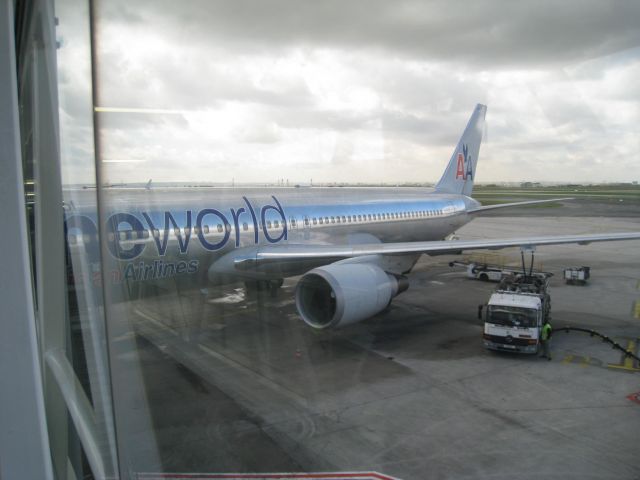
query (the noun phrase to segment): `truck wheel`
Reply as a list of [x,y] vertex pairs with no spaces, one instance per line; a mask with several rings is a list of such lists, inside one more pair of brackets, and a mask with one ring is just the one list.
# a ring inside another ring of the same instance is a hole
[[486,273],[482,273],[481,275],[480,273],[479,280],[480,280],[485,282],[489,280],[489,278],[487,274]]

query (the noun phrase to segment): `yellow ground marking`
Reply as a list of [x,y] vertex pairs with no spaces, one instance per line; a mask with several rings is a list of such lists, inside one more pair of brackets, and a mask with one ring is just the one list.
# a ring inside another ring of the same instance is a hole
[[602,366],[602,362],[595,358],[589,356],[585,356],[570,354],[566,354],[562,361],[562,363],[566,365],[571,364],[576,364],[583,368],[590,366]]
[[[622,359],[620,364],[608,364],[608,367],[611,368],[620,369],[630,371],[640,371],[640,368],[634,367],[634,359],[623,354]],[[636,342],[633,340],[629,340],[628,345],[626,351],[632,353],[636,354]]]
[[[633,313],[634,317],[638,319],[640,319],[640,300],[636,300],[634,304]],[[638,280],[636,287],[639,291],[640,289],[640,280]]]

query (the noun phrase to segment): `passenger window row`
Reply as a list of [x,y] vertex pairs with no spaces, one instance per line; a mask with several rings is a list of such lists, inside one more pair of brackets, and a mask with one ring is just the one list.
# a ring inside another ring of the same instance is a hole
[[[322,225],[340,223],[354,223],[400,219],[407,218],[424,218],[443,215],[443,210],[438,209],[434,210],[425,210],[408,212],[380,213],[343,216],[332,216],[304,218],[304,226],[317,225]],[[295,227],[295,219],[291,219],[291,225]]]

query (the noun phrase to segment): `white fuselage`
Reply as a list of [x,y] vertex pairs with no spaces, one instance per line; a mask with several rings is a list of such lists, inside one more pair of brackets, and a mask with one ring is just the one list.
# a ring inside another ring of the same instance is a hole
[[[222,256],[242,256],[243,249],[253,249],[262,245],[287,244],[344,244],[441,240],[469,221],[468,210],[477,206],[479,202],[462,195],[432,193],[424,189],[356,188],[264,188],[242,189],[225,188],[189,189],[104,189],[101,198],[101,228],[107,243],[107,259],[112,261],[109,268],[120,268],[122,276],[129,280],[146,280],[204,272]],[[90,207],[78,212],[69,209],[66,213],[69,245],[90,244],[97,230],[93,231],[89,223],[98,224],[96,209]],[[301,265],[283,275],[282,271],[253,273],[248,271],[208,275],[208,281],[215,283],[225,283],[250,278],[275,278],[304,272],[310,265]]]

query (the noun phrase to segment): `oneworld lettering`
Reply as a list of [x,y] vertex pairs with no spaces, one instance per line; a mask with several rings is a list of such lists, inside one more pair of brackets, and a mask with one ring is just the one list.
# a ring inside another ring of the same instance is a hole
[[[158,257],[166,256],[170,239],[176,240],[178,254],[187,254],[190,245],[196,242],[206,251],[215,251],[223,249],[231,242],[239,248],[242,235],[249,236],[254,244],[258,244],[260,239],[259,231],[267,242],[276,243],[287,240],[288,232],[285,213],[281,204],[275,196],[271,196],[275,204],[266,204],[256,209],[247,198],[243,196],[241,206],[224,210],[212,208],[178,210],[154,212],[142,211],[136,214],[128,212],[117,212],[110,215],[104,225],[107,249],[112,256],[119,260],[132,260],[143,254]],[[97,229],[96,224],[89,216],[73,215],[67,218],[65,224],[68,235],[80,236],[83,240],[87,255],[98,258]]]

